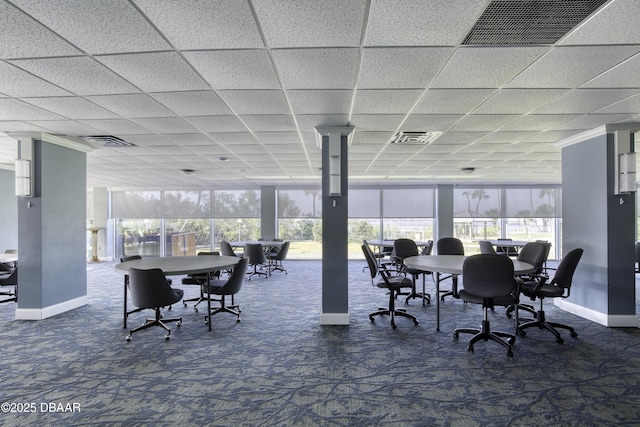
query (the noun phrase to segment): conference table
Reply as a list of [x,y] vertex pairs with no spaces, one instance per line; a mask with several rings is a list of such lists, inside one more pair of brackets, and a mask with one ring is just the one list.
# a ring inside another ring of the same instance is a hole
[[0,253],[0,263],[16,263],[18,260],[18,254],[14,253]]
[[[274,248],[283,246],[285,242],[281,240],[260,240],[256,241],[243,241],[229,242],[229,245],[233,248],[244,248],[248,244],[260,244],[263,246],[263,250],[265,254],[265,256]],[[268,269],[268,275],[271,276],[271,259],[267,258],[269,264]]]
[[[409,257],[404,259],[404,263],[407,267],[425,272],[431,272],[435,273],[436,278],[435,282],[436,286],[436,330],[440,331],[440,274],[447,274],[462,275],[464,261],[468,256],[458,255],[421,255]],[[531,264],[513,259],[514,269],[514,275],[517,276],[529,274],[535,270]]]
[[[124,293],[123,298],[124,309],[123,328],[127,328],[127,317],[131,314],[142,310],[138,308],[129,312],[127,307],[128,277],[130,268],[145,269],[152,269],[157,268],[161,269],[166,276],[193,274],[206,274],[209,281],[212,273],[225,269],[234,267],[240,258],[229,256],[177,256],[173,257],[155,257],[145,258],[127,261],[116,264],[114,268],[116,272],[124,275]],[[210,313],[210,298],[208,298],[208,313]],[[211,322],[208,322],[209,330],[211,330]]]

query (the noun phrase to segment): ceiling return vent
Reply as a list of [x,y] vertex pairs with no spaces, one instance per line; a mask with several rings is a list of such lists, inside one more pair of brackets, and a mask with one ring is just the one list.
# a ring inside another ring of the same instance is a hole
[[608,0],[492,0],[461,44],[466,45],[512,45],[553,44],[578,25],[604,4]]
[[439,137],[443,133],[438,131],[420,132],[411,132],[407,131],[405,132],[397,132],[391,140],[390,143],[392,144],[407,145],[425,145],[429,144]]
[[107,148],[130,147],[135,147],[136,145],[130,142],[124,140],[115,136],[109,135],[94,135],[92,136],[81,136],[80,138],[85,140],[90,143],[94,146],[100,148]]

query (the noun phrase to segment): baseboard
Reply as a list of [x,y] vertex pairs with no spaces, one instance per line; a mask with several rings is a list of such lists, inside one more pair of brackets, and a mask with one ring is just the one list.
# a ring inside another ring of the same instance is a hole
[[89,304],[89,297],[86,295],[74,299],[42,308],[34,308],[30,309],[24,308],[20,308],[16,309],[15,320],[42,320],[80,307]]
[[349,313],[321,313],[321,325],[349,325],[350,319]]
[[563,310],[607,327],[639,327],[638,318],[637,314],[629,315],[610,315],[587,308],[565,300],[559,300],[554,301],[557,307]]

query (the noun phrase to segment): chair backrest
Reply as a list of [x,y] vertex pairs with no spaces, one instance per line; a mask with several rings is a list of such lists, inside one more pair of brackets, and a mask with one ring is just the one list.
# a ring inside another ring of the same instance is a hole
[[423,246],[423,248],[420,253],[422,255],[431,255],[433,248],[433,242],[432,240],[428,240],[426,245]]
[[416,244],[413,240],[406,238],[402,238],[394,240],[394,257],[399,260],[412,256],[417,256],[419,253],[418,248]]
[[376,277],[378,270],[378,266],[376,262],[375,257],[371,249],[368,244],[364,243],[361,246],[361,247],[368,265],[370,273],[372,279]]
[[199,256],[203,255],[204,256],[208,255],[215,256],[220,256],[220,252],[218,251],[201,251],[200,253],[199,251],[197,255]]
[[290,241],[286,241],[288,242],[284,242],[274,259],[282,261],[282,260],[286,259],[290,244]]
[[635,261],[638,263],[640,263],[640,242],[637,242],[635,245]]
[[120,261],[123,262],[134,260],[142,259],[142,256],[138,255],[132,255],[130,256],[125,256],[120,258]]
[[17,265],[12,268],[11,272],[7,274],[7,276],[3,278],[5,279],[0,280],[0,286],[17,286],[18,282],[18,267]]
[[[129,268],[129,285],[132,303],[139,308],[155,308],[169,305],[175,303],[177,295],[170,286],[162,270],[157,268],[155,269],[143,269]],[[178,296],[177,300],[181,299]]]
[[235,266],[233,270],[226,283],[220,288],[212,292],[217,295],[233,295],[239,292],[244,282],[245,277],[247,270],[248,262],[248,258],[242,258]]
[[575,248],[564,256],[557,268],[556,273],[551,283],[563,288],[567,289],[571,287],[573,276],[579,261],[583,253],[583,249],[579,248]]
[[220,251],[223,256],[237,256],[235,252],[233,250],[229,242],[225,241],[221,241],[220,244]]
[[464,248],[463,244],[461,240],[453,237],[446,237],[440,238],[437,242],[437,251],[438,255],[464,255]]
[[479,245],[481,254],[496,254],[496,252],[493,245],[490,241],[479,241]]
[[3,252],[6,254],[17,254],[18,252],[18,250],[16,249],[7,249]]
[[512,260],[507,257],[495,254],[478,254],[467,257],[463,264],[464,291],[470,294],[483,298],[495,298],[515,293],[516,281],[514,277],[514,268]]
[[253,265],[264,264],[267,262],[264,252],[263,245],[261,244],[246,244],[245,246],[244,257],[249,259],[249,264]]
[[529,242],[521,249],[517,259],[520,261],[528,263],[534,266],[535,269],[534,274],[538,274],[542,272],[543,266],[545,262],[549,252],[547,245],[539,242]]

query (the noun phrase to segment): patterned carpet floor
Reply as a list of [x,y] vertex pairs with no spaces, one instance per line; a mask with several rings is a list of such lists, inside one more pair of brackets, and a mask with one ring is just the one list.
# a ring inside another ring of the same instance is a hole
[[[180,303],[165,315],[180,315],[185,320],[180,328],[172,324],[172,337],[168,342],[158,327],[135,334],[131,342],[124,341],[128,331],[122,328],[122,277],[113,271],[114,261],[87,265],[89,305],[42,321],[14,321],[15,304],[0,304],[2,355],[0,426],[36,425],[213,426],[631,426],[640,425],[640,328],[607,328],[559,310],[547,302],[547,318],[575,326],[577,339],[563,332],[564,344],[557,344],[551,333],[533,328],[516,341],[513,358],[507,358],[504,349],[495,343],[480,341],[472,354],[466,350],[468,335],[452,339],[454,328],[480,326],[482,308],[449,298],[441,305],[441,332],[435,331],[435,305],[423,307],[417,299],[404,308],[418,317],[420,325],[398,317],[395,331],[383,317],[371,324],[367,314],[388,303],[386,293],[372,286],[362,260],[350,262],[349,296],[350,326],[321,326],[321,263],[316,261],[284,261],[289,275],[276,272],[272,277],[247,280],[236,300],[242,307],[242,322],[236,323],[234,316],[223,313],[213,317],[212,332],[204,325],[204,308],[198,313]],[[492,329],[511,331],[514,326],[500,307],[490,314]],[[143,323],[144,312],[129,317],[129,327]],[[186,296],[196,296],[198,288],[184,286]],[[427,278],[427,285],[433,293],[433,282]]]

